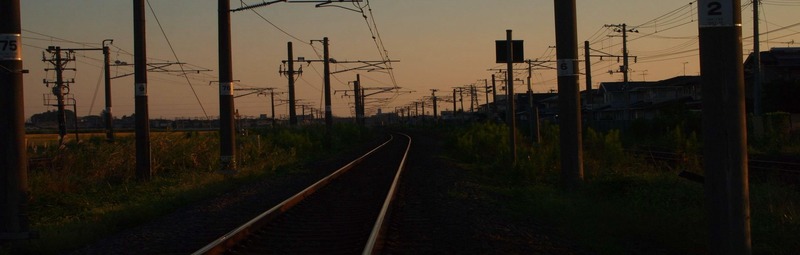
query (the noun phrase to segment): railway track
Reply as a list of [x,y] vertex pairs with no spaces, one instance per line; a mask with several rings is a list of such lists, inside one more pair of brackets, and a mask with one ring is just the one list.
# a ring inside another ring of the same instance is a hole
[[197,251],[193,254],[347,254],[360,253],[369,254],[379,251],[382,231],[386,228],[384,222],[391,206],[397,184],[402,172],[411,144],[411,138],[406,135],[393,135],[390,140],[309,187]]

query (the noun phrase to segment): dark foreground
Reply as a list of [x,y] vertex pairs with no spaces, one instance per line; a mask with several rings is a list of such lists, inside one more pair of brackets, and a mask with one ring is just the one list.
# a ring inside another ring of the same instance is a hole
[[[536,223],[539,219],[521,220],[502,215],[492,201],[503,200],[495,195],[486,193],[478,187],[467,171],[441,156],[442,150],[441,142],[432,135],[412,134],[413,140],[410,158],[401,182],[399,195],[394,212],[391,216],[391,223],[384,251],[390,254],[430,254],[434,253],[481,254],[585,254],[565,240],[550,236],[547,230]],[[307,166],[301,171],[258,182],[173,213],[148,224],[128,230],[70,254],[189,254],[255,216],[268,209],[343,165],[356,155],[348,155]]]

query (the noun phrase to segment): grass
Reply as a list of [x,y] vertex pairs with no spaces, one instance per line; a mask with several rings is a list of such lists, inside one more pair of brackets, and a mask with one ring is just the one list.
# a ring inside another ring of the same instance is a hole
[[[51,164],[31,166],[29,172],[29,184],[31,195],[28,211],[31,229],[40,232],[41,238],[0,247],[0,254],[53,254],[71,251],[108,235],[146,222],[192,203],[209,198],[247,183],[300,170],[297,166],[301,163],[331,155],[322,146],[322,127],[305,127],[296,129],[284,129],[256,130],[245,136],[237,136],[237,152],[238,172],[234,177],[217,173],[219,140],[217,134],[209,132],[174,132],[152,133],[151,140],[153,180],[147,181],[136,181],[134,171],[134,141],[132,136],[118,136],[116,143],[106,143],[103,136],[96,136],[85,139],[80,143],[67,143],[64,147],[55,146],[53,139],[49,144],[46,135],[33,135],[37,142],[29,143],[28,154],[30,158],[48,158],[52,160]],[[334,139],[332,152],[341,151],[371,139],[371,134],[367,130],[349,125],[337,125],[333,130],[333,137],[344,137],[348,139]]]
[[[470,127],[450,132],[451,157],[469,164],[470,174],[483,191],[503,198],[501,213],[524,222],[532,218],[537,222],[548,226],[558,235],[574,241],[588,250],[604,254],[708,254],[708,223],[703,186],[678,177],[678,171],[665,165],[652,165],[623,152],[618,132],[604,134],[591,131],[585,132],[584,143],[585,184],[577,190],[566,192],[560,186],[560,175],[557,127],[550,125],[543,127],[543,142],[535,146],[522,143],[519,149],[519,159],[517,165],[482,159],[473,145],[482,143],[484,149],[493,153],[506,146],[501,142],[490,145],[484,139],[493,139],[494,135],[486,132],[506,132],[500,127],[489,124],[478,124]],[[794,254],[800,250],[800,194],[796,185],[774,180],[758,180],[750,182],[752,246],[755,254]]]

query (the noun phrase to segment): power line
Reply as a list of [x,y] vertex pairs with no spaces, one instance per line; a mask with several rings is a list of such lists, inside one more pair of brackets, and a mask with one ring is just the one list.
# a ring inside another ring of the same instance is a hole
[[185,79],[194,95],[206,118],[209,119],[208,115],[191,82],[186,74],[186,72],[177,54],[159,20],[152,6],[148,0],[146,2],[150,10],[153,15],[155,20],[161,31],[176,61]]

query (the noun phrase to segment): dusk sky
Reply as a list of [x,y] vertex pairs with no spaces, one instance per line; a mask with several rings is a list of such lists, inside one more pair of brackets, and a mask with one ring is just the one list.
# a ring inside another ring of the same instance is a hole
[[[524,40],[526,59],[555,60],[553,1],[507,0],[370,0],[371,13],[365,7],[368,23],[359,12],[334,7],[316,8],[310,3],[281,3],[232,14],[233,76],[238,88],[274,87],[279,91],[287,91],[287,79],[278,74],[280,64],[287,56],[286,42],[293,40],[296,58],[320,59],[308,42],[326,37],[330,39],[331,57],[338,60],[382,60],[370,30],[373,18],[389,58],[401,61],[393,64],[396,85],[414,93],[380,95],[375,97],[395,99],[381,107],[385,113],[431,94],[430,89],[440,89],[439,96],[449,95],[453,87],[468,85],[492,77],[487,69],[502,67],[494,62],[494,40],[505,39],[505,29],[512,29],[515,39]],[[147,12],[147,55],[151,62],[175,62],[177,56],[186,69],[210,69],[214,71],[188,74],[191,87],[185,78],[177,73],[152,73],[148,74],[150,118],[213,117],[219,115],[217,84],[209,82],[217,80],[217,0],[150,0]],[[578,41],[591,41],[593,49],[615,55],[622,54],[621,37],[605,24],[625,24],[639,32],[629,34],[629,52],[637,57],[637,63],[631,62],[631,80],[659,80],[685,74],[696,76],[699,72],[696,2],[652,0],[639,1],[625,0],[606,1],[578,0]],[[25,113],[27,117],[55,107],[43,105],[42,95],[52,91],[42,83],[42,79],[55,79],[54,71],[45,72],[46,65],[41,61],[43,50],[49,46],[68,48],[100,47],[101,40],[114,39],[111,60],[133,63],[132,18],[132,1],[84,0],[26,0],[22,3],[23,65],[31,72],[25,75]],[[71,64],[78,71],[65,73],[67,78],[75,78],[70,90],[77,102],[79,115],[98,115],[103,108],[102,52],[78,52],[76,62]],[[792,46],[800,31],[797,15],[800,1],[764,0],[761,15],[762,49]],[[322,63],[301,66],[304,72],[297,83],[298,98],[318,109],[322,101]],[[365,87],[391,87],[395,84],[387,73],[362,71],[337,73],[332,80],[332,90],[349,90],[358,72]],[[113,80],[113,114],[118,117],[133,113],[133,80],[131,76]],[[622,73],[609,74],[618,68],[617,58],[593,58],[592,63],[594,87],[601,82],[622,80]],[[243,116],[256,116],[269,112],[269,97],[252,95],[235,99],[235,106]],[[536,93],[557,89],[555,70],[534,70],[533,88]],[[752,7],[747,0],[743,0],[744,54],[752,51]],[[333,97],[333,111],[335,116],[352,116],[350,99],[337,92]],[[114,75],[132,73],[133,67],[116,67],[111,70]],[[279,116],[288,114],[285,104],[276,108]],[[353,66],[333,64],[334,71]],[[518,83],[514,91],[523,92],[527,87]],[[376,113],[376,104],[366,110],[369,115]],[[322,54],[322,43],[314,43],[318,53]],[[241,6],[240,1],[231,1],[232,9]],[[257,4],[263,1],[245,0],[244,4]],[[165,34],[175,51],[174,56],[165,38]],[[443,104],[441,110],[449,110],[449,104]],[[339,4],[353,9],[354,4]],[[520,73],[516,77],[525,78],[526,74]]]

